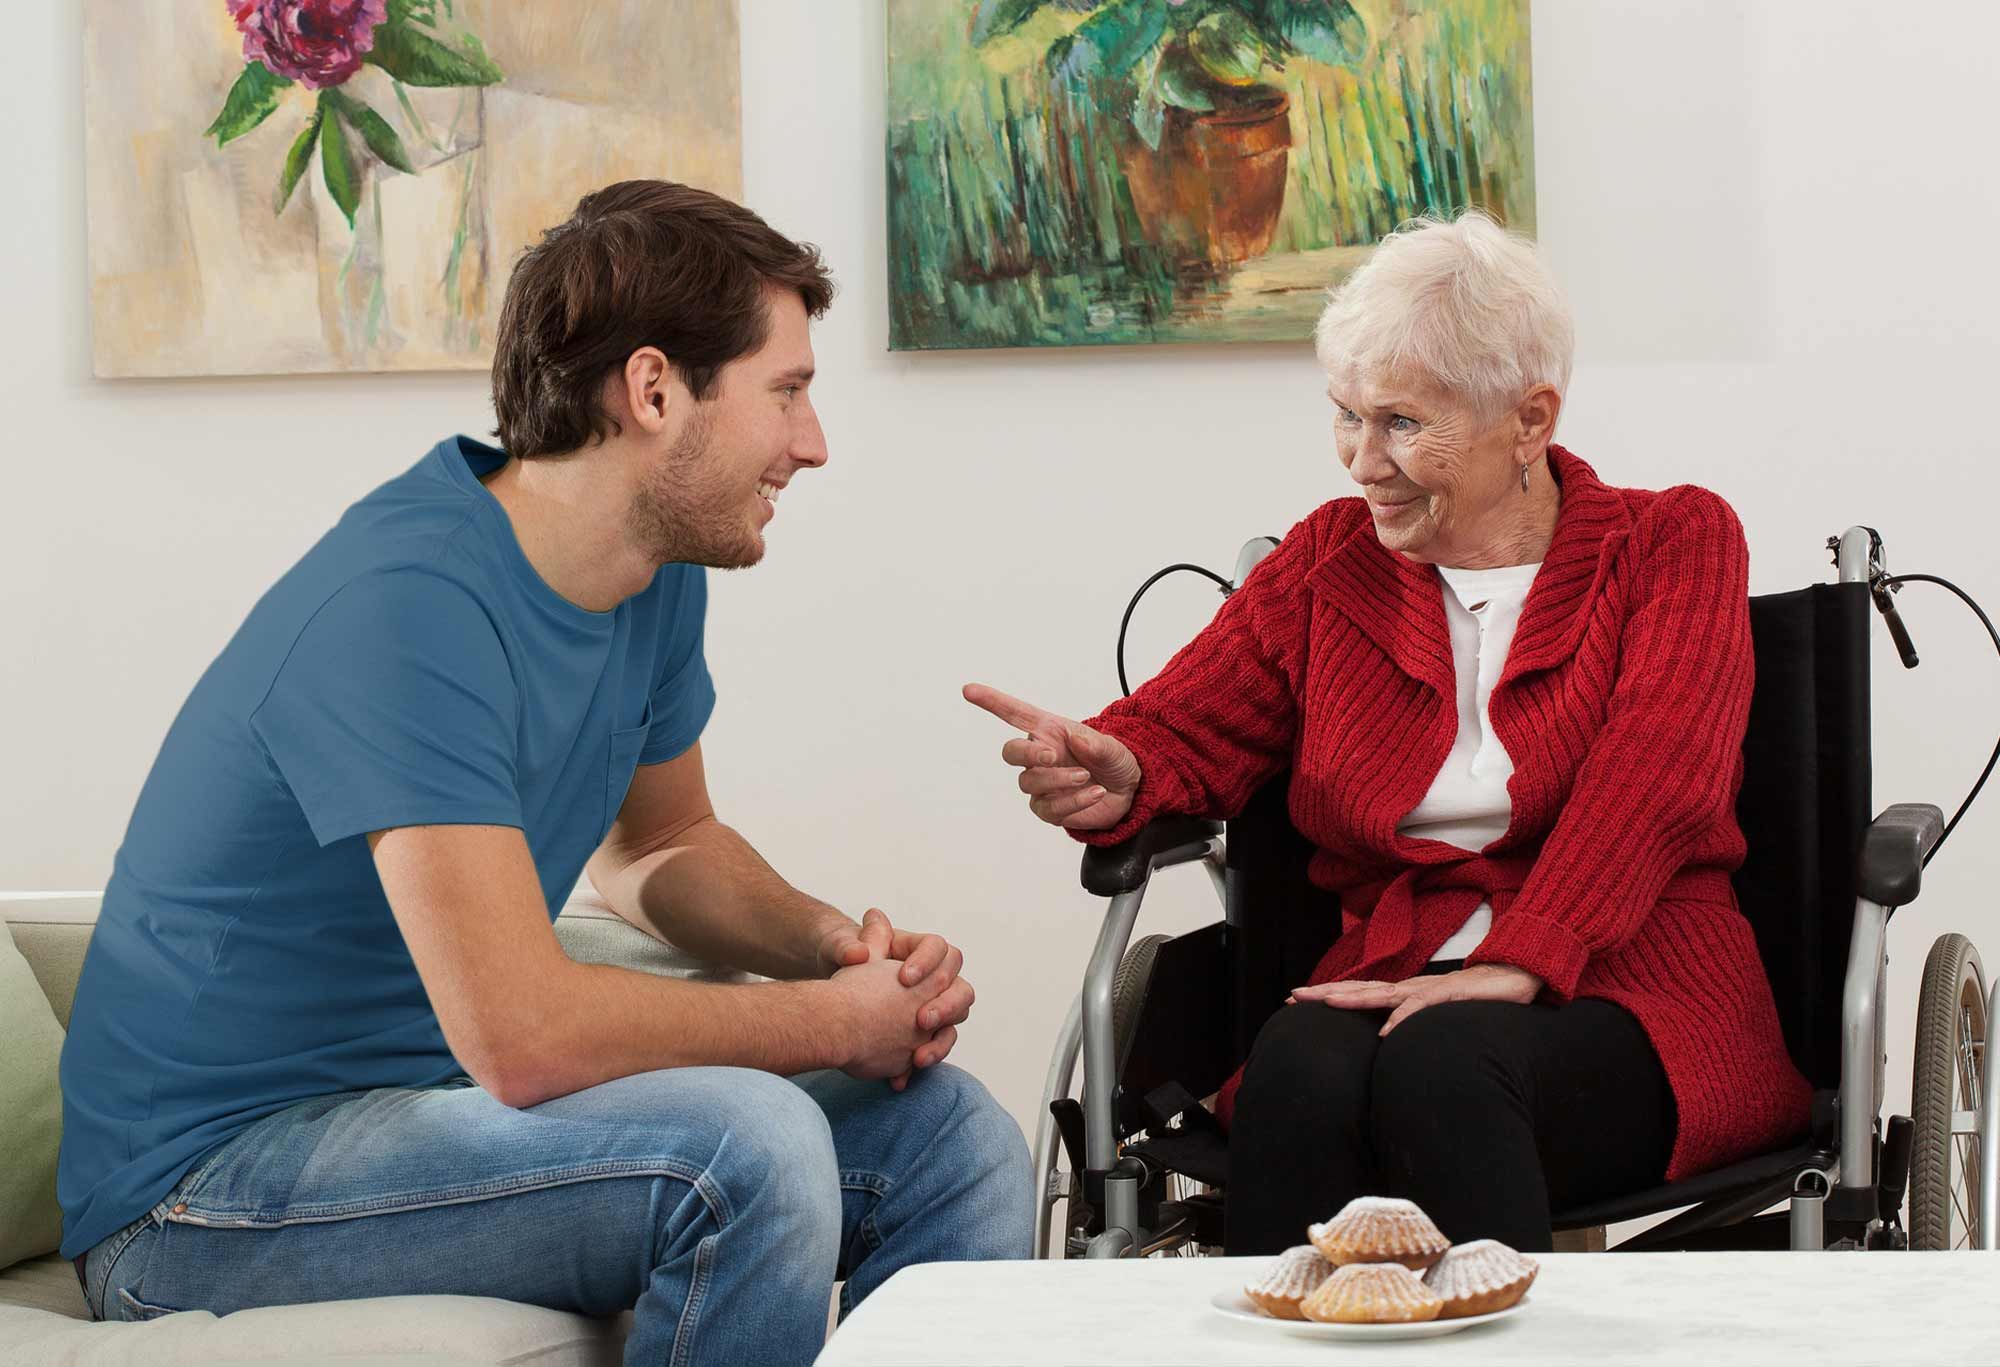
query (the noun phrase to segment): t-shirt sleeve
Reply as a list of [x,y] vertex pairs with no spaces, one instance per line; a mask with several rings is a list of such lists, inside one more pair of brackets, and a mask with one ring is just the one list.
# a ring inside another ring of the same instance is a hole
[[698,741],[714,709],[716,695],[704,653],[707,594],[705,572],[697,566],[675,565],[663,570],[663,625],[659,653],[662,665],[651,700],[652,722],[638,760],[641,765],[663,763],[682,755]]
[[249,721],[296,801],[321,846],[362,833],[410,825],[479,824],[523,826],[516,767],[519,697],[503,644],[487,612],[466,588],[426,569],[400,569],[367,575],[344,586],[307,623]]

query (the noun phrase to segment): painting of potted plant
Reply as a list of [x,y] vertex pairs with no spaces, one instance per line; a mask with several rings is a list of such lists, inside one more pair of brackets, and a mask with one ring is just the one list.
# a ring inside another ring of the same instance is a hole
[[[1346,66],[1365,52],[1366,24],[1345,0],[1099,0],[1067,7],[1086,16],[1078,27],[1052,43],[1045,58],[1052,80],[1114,109],[1127,109],[1136,138],[1122,143],[1119,158],[1142,222],[1177,260],[1228,264],[1262,256],[1269,250],[1283,205],[1291,147],[1290,96],[1279,80],[1292,59]],[[1050,0],[983,0],[972,17],[972,41],[982,45],[1017,28]]]
[[1363,261],[1371,245],[1408,217],[1477,207],[1532,233],[1534,196],[1528,0],[889,0],[890,345],[906,349],[1184,341],[1285,340],[1306,337],[1324,291]]

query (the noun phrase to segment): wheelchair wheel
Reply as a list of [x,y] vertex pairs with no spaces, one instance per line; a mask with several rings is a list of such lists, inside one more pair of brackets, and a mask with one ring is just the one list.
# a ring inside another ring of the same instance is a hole
[[1979,1247],[1980,1141],[1977,1132],[1955,1127],[1955,1113],[1977,1116],[1981,1106],[1981,1071],[1986,1030],[1983,972],[1977,952],[1967,937],[1954,933],[1938,937],[1927,958],[1919,1001],[1913,1081],[1909,1246],[1915,1250],[1946,1250]]
[[1139,1013],[1159,949],[1171,937],[1157,934],[1144,937],[1131,944],[1120,963],[1113,986],[1114,1058],[1122,1066],[1127,1044],[1137,1024]]

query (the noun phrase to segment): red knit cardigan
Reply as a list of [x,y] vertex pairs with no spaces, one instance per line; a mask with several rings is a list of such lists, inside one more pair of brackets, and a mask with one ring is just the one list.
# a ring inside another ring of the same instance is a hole
[[1553,445],[1548,456],[1562,496],[1554,537],[1527,599],[1488,715],[1513,761],[1511,827],[1479,855],[1395,830],[1438,775],[1457,733],[1456,672],[1438,574],[1381,547],[1362,499],[1335,499],[1303,521],[1154,680],[1088,723],[1122,740],[1140,760],[1144,776],[1127,820],[1089,842],[1119,842],[1158,813],[1235,814],[1262,783],[1288,766],[1290,819],[1315,846],[1310,878],[1341,897],[1341,927],[1310,980],[1401,980],[1417,974],[1482,899],[1493,905],[1493,927],[1467,961],[1513,964],[1545,980],[1545,1000],[1604,998],[1632,1012],[1658,1052],[1678,1106],[1678,1129],[1666,1176],[1674,1181],[1787,1142],[1806,1127],[1810,1089],[1789,1058],[1750,926],[1737,907],[1730,879],[1746,848],[1734,812],[1753,677],[1744,535],[1732,510],[1716,494],[1688,485],[1662,492],[1608,488],[1583,461]]

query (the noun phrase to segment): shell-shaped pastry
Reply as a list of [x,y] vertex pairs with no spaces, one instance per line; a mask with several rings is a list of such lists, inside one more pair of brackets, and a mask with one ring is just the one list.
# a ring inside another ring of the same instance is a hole
[[1415,1203],[1397,1198],[1363,1197],[1351,1201],[1329,1222],[1308,1226],[1308,1239],[1328,1261],[1338,1266],[1354,1263],[1398,1263],[1420,1272],[1438,1261],[1450,1246],[1449,1240]]
[[1451,1248],[1425,1275],[1425,1282],[1445,1302],[1440,1318],[1457,1318],[1490,1313],[1512,1306],[1524,1296],[1540,1270],[1536,1261],[1495,1240],[1480,1240]]
[[1304,1299],[1332,1274],[1334,1268],[1309,1244],[1290,1248],[1275,1259],[1262,1276],[1246,1285],[1245,1294],[1262,1312],[1277,1318],[1297,1320],[1305,1318],[1299,1308]]
[[1445,1304],[1416,1273],[1398,1263],[1350,1264],[1339,1267],[1300,1306],[1304,1319],[1327,1323],[1393,1323],[1426,1321],[1438,1318]]

